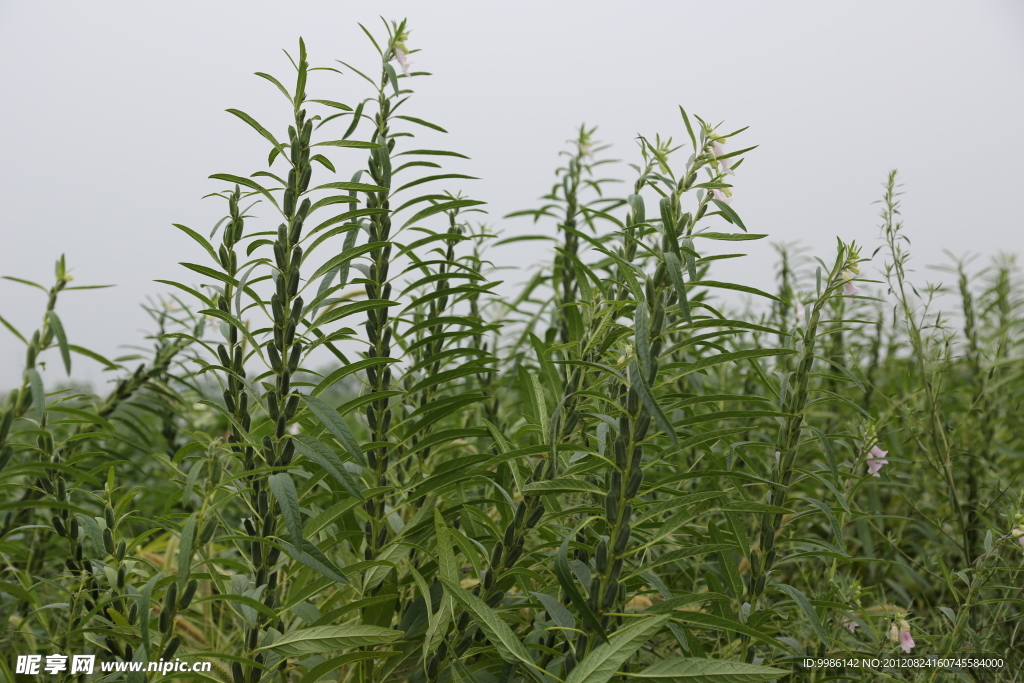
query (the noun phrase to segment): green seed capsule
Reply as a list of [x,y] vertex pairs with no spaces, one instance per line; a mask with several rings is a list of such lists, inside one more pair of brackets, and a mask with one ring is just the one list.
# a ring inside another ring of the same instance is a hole
[[57,516],[53,516],[51,522],[54,529],[58,536],[63,537],[67,535],[67,530],[60,518]]
[[625,549],[629,541],[631,533],[631,525],[627,523],[618,529],[613,548],[613,553],[616,555],[620,555]]
[[118,542],[115,553],[115,557],[119,563],[125,558],[127,548],[125,540],[122,540]]
[[614,443],[615,465],[621,469],[625,469],[627,465],[627,445],[625,437],[619,436]]
[[183,610],[188,608],[196,592],[198,585],[197,579],[192,579],[186,586],[179,601],[179,609]]
[[172,625],[172,613],[166,610],[160,613],[158,624],[160,632],[165,633],[165,634],[170,632]]
[[181,641],[180,637],[176,636],[171,639],[161,655],[161,660],[168,660],[172,658],[178,650]]
[[112,532],[109,527],[104,529],[102,533],[104,549],[109,555],[113,555],[115,551],[115,546]]
[[534,509],[527,520],[526,525],[527,528],[533,528],[537,526],[546,511],[544,506],[542,504],[538,504]]
[[602,595],[601,603],[602,609],[608,609],[613,605],[618,593],[618,588],[619,586],[618,581],[612,580],[607,585]]
[[513,524],[517,527],[521,526],[525,520],[526,512],[526,505],[524,501],[520,501],[515,509],[514,520]]
[[605,498],[605,506],[606,518],[609,523],[614,524],[617,522],[619,509],[618,508],[618,496],[606,495]]
[[602,539],[596,548],[595,557],[596,568],[598,572],[602,574],[606,572],[608,568],[609,559],[608,552],[608,546],[606,541]]
[[643,470],[638,468],[633,470],[630,474],[625,491],[625,495],[627,498],[631,498],[636,495],[643,481]]
[[499,540],[494,546],[491,553],[490,558],[490,565],[493,567],[497,567],[499,565],[504,548],[504,544]]

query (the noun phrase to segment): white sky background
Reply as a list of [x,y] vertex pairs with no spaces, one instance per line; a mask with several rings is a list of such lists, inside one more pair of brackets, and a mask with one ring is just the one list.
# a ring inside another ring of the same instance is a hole
[[[888,169],[899,168],[905,183],[904,214],[919,279],[940,277],[923,266],[946,261],[942,248],[958,253],[1024,252],[1020,205],[1024,151],[1024,2],[692,2],[534,2],[193,2],[37,2],[0,0],[0,273],[51,284],[53,261],[65,252],[78,284],[116,284],[113,289],[66,293],[57,306],[71,342],[114,357],[122,344],[140,343],[150,321],[137,304],[167,289],[153,279],[199,280],[176,263],[205,261],[203,251],[170,223],[184,223],[206,234],[224,210],[223,201],[200,198],[223,185],[206,177],[218,171],[245,175],[265,167],[266,144],[225,108],[241,108],[277,131],[288,107],[274,87],[251,73],[263,70],[294,81],[282,47],[293,51],[303,35],[314,67],[340,59],[369,67],[377,57],[355,23],[381,30],[379,16],[410,19],[414,68],[435,74],[410,82],[417,95],[404,112],[442,124],[451,135],[425,141],[472,157],[447,169],[483,178],[461,185],[471,197],[489,201],[490,220],[508,236],[538,231],[527,219],[499,220],[507,212],[534,206],[551,185],[559,153],[581,122],[596,126],[614,158],[636,161],[635,134],[686,137],[676,105],[731,129],[749,125],[742,146],[758,144],[737,173],[733,205],[752,232],[769,233],[774,241],[800,241],[822,256],[832,256],[836,235],[874,248],[878,243],[877,200]],[[746,244],[750,257],[719,266],[714,277],[772,289],[774,254],[766,241]],[[24,331],[35,329],[46,302],[43,293],[0,280],[0,314]],[[351,75],[316,78],[309,96],[354,103],[368,95],[365,82]],[[0,387],[20,381],[23,346],[0,328]],[[535,262],[537,242],[506,246],[496,260],[523,265]],[[75,377],[100,382],[99,365],[76,356]],[[365,155],[340,155],[346,180]],[[632,182],[632,171],[620,165],[619,176]],[[59,378],[53,357],[48,382]]]

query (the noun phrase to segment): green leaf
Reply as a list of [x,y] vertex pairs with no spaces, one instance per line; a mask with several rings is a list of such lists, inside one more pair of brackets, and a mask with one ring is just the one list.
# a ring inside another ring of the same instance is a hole
[[438,203],[424,209],[420,211],[402,225],[403,229],[423,219],[436,214],[454,209],[480,205],[485,204],[486,202],[475,200],[462,200],[456,200]]
[[781,299],[774,295],[755,288],[731,283],[712,281],[696,281],[688,283],[688,287],[703,287],[723,289],[742,292],[764,297],[784,304]]
[[30,367],[25,371],[28,378],[31,391],[33,404],[38,416],[39,421],[42,422],[46,412],[45,393],[42,379],[38,371],[34,367]]
[[59,345],[60,352],[67,374],[70,375],[71,371],[71,363],[70,350],[64,329],[60,320],[55,312],[51,310],[46,313]]
[[367,660],[377,660],[389,658],[402,654],[397,651],[385,651],[372,650],[368,651],[358,651],[346,654],[323,662],[308,670],[299,683],[317,683],[327,675],[344,665],[353,662]]
[[448,594],[467,611],[492,644],[500,657],[508,662],[525,664],[532,668],[536,667],[526,647],[497,613],[482,600],[464,589],[457,583],[443,577],[438,577]]
[[402,636],[404,632],[391,629],[364,625],[345,625],[343,626],[321,626],[298,630],[287,633],[272,644],[256,649],[261,650],[270,649],[284,656],[295,656],[318,653],[331,652],[354,647],[370,647],[394,642]]
[[631,375],[632,385],[638,392],[642,401],[651,415],[670,439],[674,446],[678,446],[678,439],[672,424],[651,392],[641,371],[634,358],[631,362]]
[[237,109],[227,109],[226,111],[236,116],[246,122],[258,132],[262,136],[270,142],[278,151],[282,150],[282,146],[268,130],[247,114]]
[[315,281],[328,272],[359,257],[383,248],[387,246],[389,242],[372,242],[349,249],[342,253],[330,259],[325,263],[308,279],[310,282]]
[[555,598],[547,594],[539,592],[531,592],[538,599],[553,621],[560,627],[566,629],[576,629],[576,620],[568,609],[560,602]]
[[178,587],[178,594],[181,595],[185,587],[192,564],[192,557],[196,535],[197,517],[197,513],[193,512],[188,518],[182,528],[180,536],[180,544],[178,556],[178,575],[177,579]]
[[396,118],[406,120],[446,134],[448,131],[438,125],[429,122],[415,117],[403,115],[398,115],[393,118]]
[[339,102],[328,100],[318,99],[308,100],[320,104],[345,111],[352,111],[352,107]]
[[0,317],[0,323],[4,326],[21,341],[26,344],[28,343],[24,337],[14,326],[1,316]]
[[686,290],[686,286],[682,276],[681,265],[678,258],[675,253],[670,251],[665,253],[666,268],[676,290],[678,302],[683,316],[687,323],[691,323],[692,321]]
[[365,467],[367,462],[365,457],[357,441],[345,421],[337,411],[323,400],[312,396],[303,395],[302,399],[313,414],[321,423],[358,462]]
[[539,481],[530,484],[523,487],[523,494],[546,495],[568,493],[587,493],[604,494],[607,490],[599,486],[584,480],[565,477],[551,480]]
[[819,618],[814,608],[804,593],[797,589],[786,584],[774,584],[775,588],[790,596],[804,613],[810,622],[812,627],[822,642],[828,644],[830,639]]
[[314,437],[306,435],[296,435],[291,438],[297,450],[310,460],[318,464],[326,471],[352,496],[358,499],[363,500],[362,486],[355,477],[345,469],[344,465],[336,453]]
[[272,491],[279,505],[292,543],[298,545],[303,538],[302,533],[301,515],[299,510],[297,493],[291,478],[287,473],[277,473],[267,477]]
[[291,478],[287,473],[276,473],[267,478],[271,490],[278,502],[292,545],[284,545],[289,554],[297,561],[315,570],[337,582],[347,582],[346,576],[313,544],[304,538],[297,493]]
[[717,199],[711,199],[717,205],[722,216],[728,221],[740,227],[746,233],[746,228],[742,221],[736,212],[726,203]]
[[633,677],[663,681],[667,683],[764,683],[787,676],[790,672],[780,669],[739,662],[708,659],[675,657],[658,662],[642,671],[632,674]]
[[747,635],[762,641],[782,650],[793,652],[793,647],[766,634],[757,629],[738,622],[711,614],[679,610],[672,613],[670,617],[674,621],[721,631],[733,631]]
[[839,486],[839,472],[836,457],[831,443],[826,435],[819,428],[809,425],[805,425],[818,439],[821,445],[822,450],[825,455],[835,483]]
[[554,573],[562,589],[568,596],[580,615],[589,628],[599,633],[601,637],[607,639],[604,629],[599,620],[590,607],[588,602],[582,595],[576,585],[573,573],[567,559],[569,542],[576,534],[589,520],[583,520],[571,533],[566,535],[560,547],[555,556]]
[[566,679],[564,683],[607,683],[617,672],[620,667],[634,654],[670,619],[666,615],[655,617],[645,617],[613,634],[608,641],[597,646],[579,662]]
[[383,357],[377,357],[362,360],[342,366],[323,379],[309,394],[315,397],[348,375],[365,369],[371,367],[398,362],[398,359]]
[[765,234],[731,233],[709,232],[704,232],[694,233],[692,237],[697,238],[701,238],[724,241],[745,241],[762,239],[769,236]]
[[649,313],[646,303],[640,303],[635,307],[634,320],[634,346],[639,363],[644,373],[644,377],[649,377],[651,368],[650,329]]
[[345,140],[336,140],[334,141],[327,141],[316,143],[311,146],[328,146],[349,148],[372,149],[379,148],[380,144],[369,142]]
[[826,515],[829,520],[837,546],[846,552],[845,540],[842,527],[830,506],[822,501],[808,497],[803,499],[820,509]]

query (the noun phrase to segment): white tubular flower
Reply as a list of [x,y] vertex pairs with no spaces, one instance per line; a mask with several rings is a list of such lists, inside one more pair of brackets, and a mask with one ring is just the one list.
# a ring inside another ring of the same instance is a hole
[[855,285],[852,281],[855,276],[855,274],[848,270],[842,273],[844,280],[843,295],[850,296],[855,294],[860,291],[860,287]]
[[909,623],[905,620],[900,620],[899,640],[900,646],[905,653],[909,653],[915,646],[915,643],[911,634]]
[[723,159],[725,152],[721,143],[716,139],[712,144],[712,150],[715,157],[715,161],[720,165],[724,173],[731,175],[735,175],[735,173],[728,158]]
[[727,204],[730,204],[731,200],[731,193],[728,189],[724,190],[725,191],[716,188],[712,190],[713,197],[718,200]]
[[398,62],[405,76],[409,76],[409,68],[412,63],[407,60],[407,56],[403,46],[396,45],[393,47],[395,58]]

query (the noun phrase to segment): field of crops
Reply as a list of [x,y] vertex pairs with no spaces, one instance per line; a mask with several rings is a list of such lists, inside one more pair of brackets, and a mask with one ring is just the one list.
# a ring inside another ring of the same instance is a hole
[[[365,43],[380,54],[379,71],[323,81],[300,42],[285,76],[257,74],[286,96],[290,126],[270,131],[259,122],[272,114],[231,110],[270,165],[212,175],[224,218],[215,226],[175,226],[194,246],[194,259],[161,278],[167,297],[151,306],[151,350],[110,360],[76,345],[60,323],[66,293],[92,284],[73,280],[62,256],[52,281],[25,285],[43,304],[38,330],[5,328],[24,343],[22,384],[3,390],[0,439],[0,680],[205,680],[233,682],[459,683],[859,681],[1024,681],[1024,499],[1024,374],[1021,276],[1011,255],[948,265],[942,286],[926,284],[900,217],[900,177],[880,178],[878,226],[863,226],[870,244],[839,241],[831,254],[778,246],[777,285],[766,292],[716,276],[723,259],[741,259],[749,240],[767,239],[729,203],[757,141],[680,109],[677,127],[624,152],[636,174],[612,184],[595,130],[582,126],[551,181],[522,180],[552,190],[528,212],[536,237],[509,237],[505,219],[480,213],[482,199],[464,195],[459,152],[418,147],[415,133],[440,126],[417,117],[411,83],[419,87],[403,22]],[[83,673],[48,656],[96,655],[96,662],[210,662],[209,672]],[[117,381],[87,393],[38,370],[99,361]],[[536,258],[517,274],[495,268],[491,259],[527,239]]]

